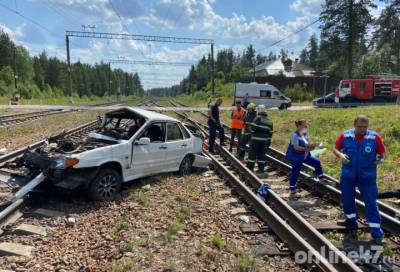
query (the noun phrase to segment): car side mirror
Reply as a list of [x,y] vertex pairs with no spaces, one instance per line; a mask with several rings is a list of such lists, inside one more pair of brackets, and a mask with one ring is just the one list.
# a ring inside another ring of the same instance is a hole
[[150,142],[150,138],[146,137],[143,137],[138,140],[134,142],[136,143],[134,144],[139,145],[146,145],[150,144],[151,140]]

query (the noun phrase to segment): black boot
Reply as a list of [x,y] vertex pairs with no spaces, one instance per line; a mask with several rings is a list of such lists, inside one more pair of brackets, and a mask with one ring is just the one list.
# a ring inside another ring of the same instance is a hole
[[349,221],[345,219],[341,219],[343,220],[339,220],[335,223],[337,223],[337,225],[347,227],[345,228],[352,229],[357,229],[358,227],[358,226],[357,222],[354,223]]

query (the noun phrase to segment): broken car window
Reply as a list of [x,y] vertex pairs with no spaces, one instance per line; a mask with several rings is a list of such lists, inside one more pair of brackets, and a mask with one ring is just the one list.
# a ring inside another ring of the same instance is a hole
[[152,123],[144,132],[141,136],[142,137],[146,137],[150,138],[150,141],[153,142],[165,142],[165,128],[164,123],[160,122],[155,122],[157,123]]

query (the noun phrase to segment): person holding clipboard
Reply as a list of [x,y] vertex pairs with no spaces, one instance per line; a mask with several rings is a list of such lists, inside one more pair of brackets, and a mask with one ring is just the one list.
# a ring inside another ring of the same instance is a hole
[[290,191],[292,197],[298,197],[297,190],[297,182],[303,163],[311,166],[315,168],[315,172],[318,179],[321,179],[324,175],[320,160],[312,156],[310,152],[315,149],[316,146],[322,147],[322,143],[310,143],[308,136],[308,125],[306,120],[299,120],[295,121],[296,129],[293,133],[291,137],[290,142],[287,149],[286,155],[287,159],[291,162],[292,168],[289,187]]

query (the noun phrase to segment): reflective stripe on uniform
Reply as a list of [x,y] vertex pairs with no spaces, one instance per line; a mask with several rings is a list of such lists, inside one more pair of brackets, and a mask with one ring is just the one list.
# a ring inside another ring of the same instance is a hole
[[263,128],[266,129],[271,129],[271,127],[267,125],[268,126],[258,125],[254,123],[250,123],[250,125],[257,127]]
[[369,227],[372,228],[380,228],[380,224],[378,223],[369,223]]
[[262,161],[258,160],[258,163],[264,163],[265,165],[266,161]]
[[252,138],[250,139],[254,140],[258,140],[267,141],[271,139],[272,138],[268,138],[258,137],[252,136]]
[[354,213],[352,214],[348,214],[344,215],[347,217],[345,218],[351,219],[356,217],[356,214]]
[[247,162],[254,163],[256,162],[253,160],[247,160]]

